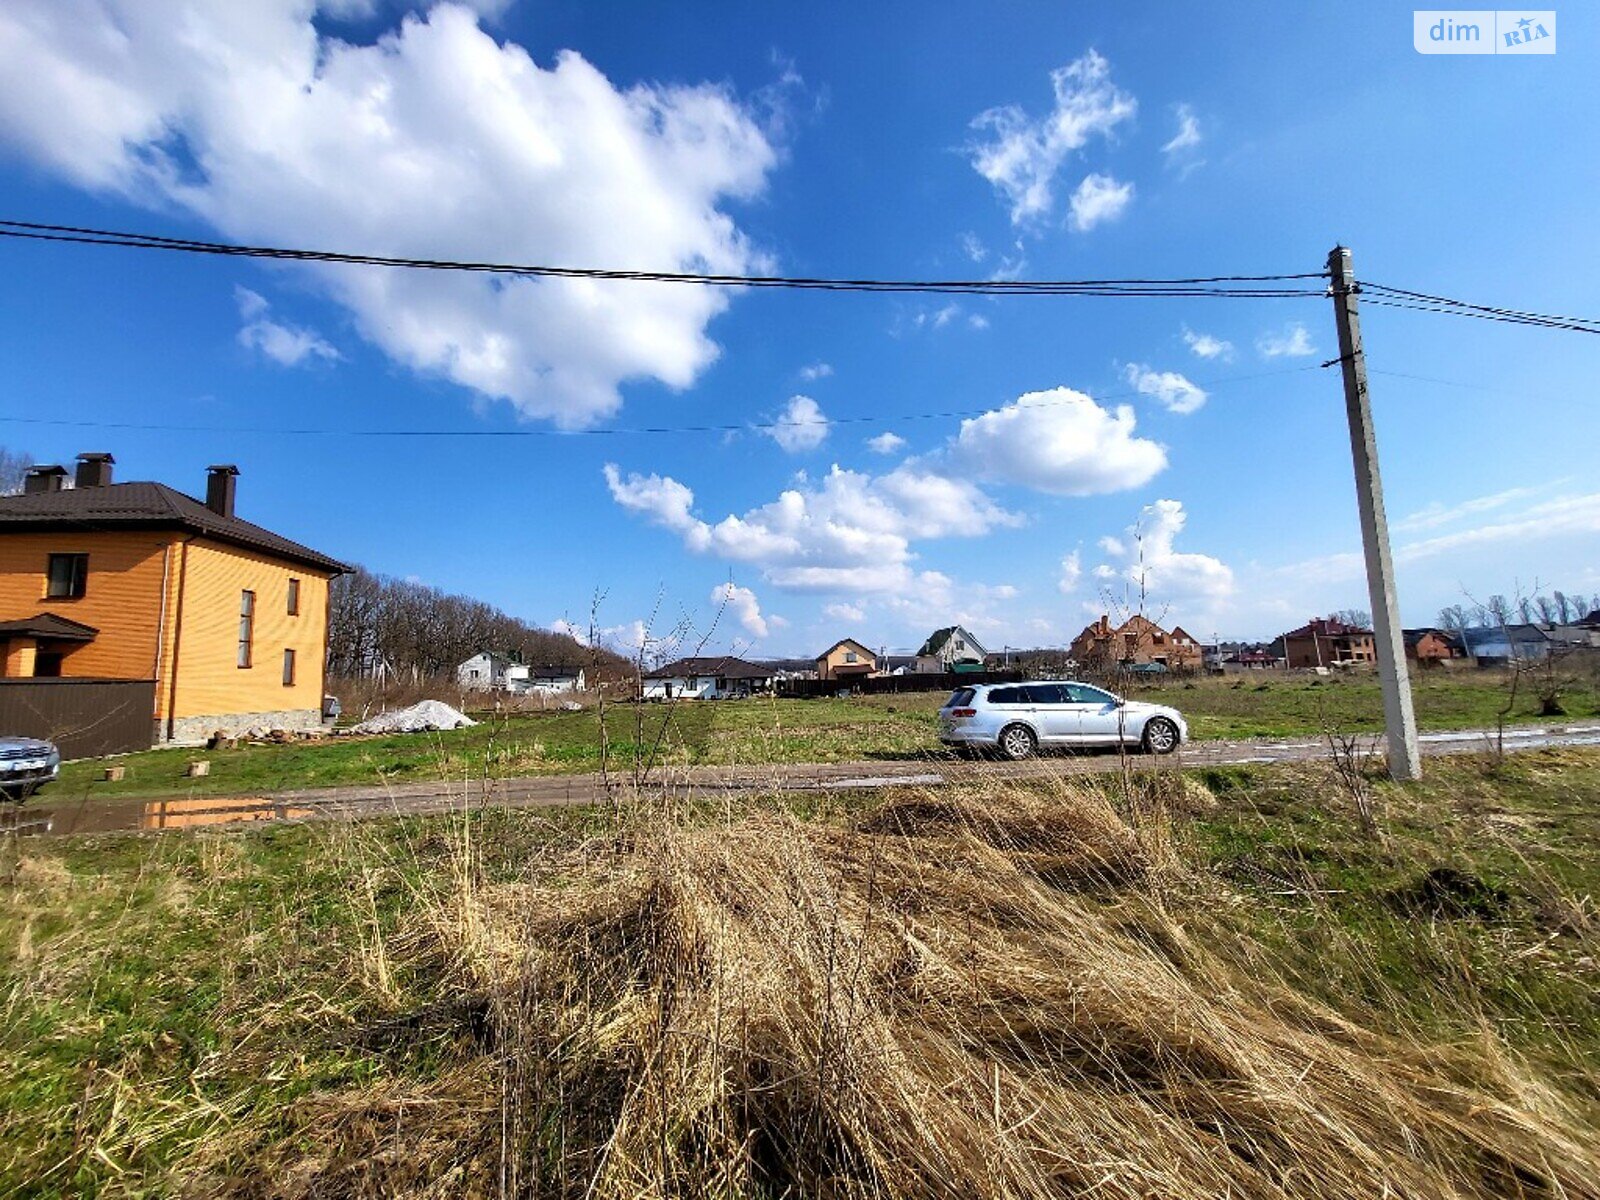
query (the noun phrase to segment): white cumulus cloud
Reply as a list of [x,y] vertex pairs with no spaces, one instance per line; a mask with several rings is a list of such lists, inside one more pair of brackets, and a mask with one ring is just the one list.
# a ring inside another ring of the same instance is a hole
[[[616,465],[607,463],[602,470],[615,502],[628,511],[643,515],[654,524],[685,536],[691,543],[691,548],[702,549],[710,543],[703,523],[692,515],[694,496],[691,489],[669,477],[632,473],[624,480]],[[693,545],[697,539],[703,541],[703,545]]]
[[1206,404],[1207,393],[1180,373],[1169,371],[1156,371],[1143,364],[1131,363],[1125,367],[1124,377],[1140,394],[1155,398],[1169,411],[1182,415],[1192,414]]
[[1135,488],[1149,481],[1168,465],[1164,448],[1158,443],[1135,435],[1136,417],[1130,405],[1108,410],[1083,393],[1060,386],[1050,391],[1027,393],[1013,403],[963,422],[948,452],[956,466],[988,481],[1014,484],[1053,494],[1084,496]]
[[1306,327],[1301,322],[1291,322],[1280,331],[1264,333],[1256,340],[1257,352],[1265,358],[1290,357],[1304,357],[1313,355],[1316,351]]
[[1184,342],[1195,356],[1207,360],[1219,359],[1230,362],[1234,356],[1234,348],[1232,343],[1209,334],[1195,331],[1184,325],[1182,333]]
[[654,652],[669,652],[680,640],[679,631],[669,631],[663,634],[655,634],[646,622],[639,619],[593,629],[561,618],[552,622],[549,627],[554,632],[567,635],[581,645],[590,646],[596,642],[617,652],[629,655],[648,649]]
[[341,356],[333,346],[312,330],[274,320],[270,316],[270,305],[260,294],[242,286],[235,286],[235,297],[243,323],[237,335],[240,344],[256,351],[284,366],[297,366],[310,360],[337,361]]
[[867,440],[866,444],[873,452],[884,455],[892,455],[898,451],[906,445],[905,439],[895,433],[886,431]]
[[800,453],[815,449],[827,438],[830,424],[815,400],[803,395],[794,395],[774,422],[763,430],[787,453]]
[[[444,3],[363,45],[318,32],[311,0],[215,4],[148,3],[143,0],[11,0],[0,7],[0,57],[27,68],[0,73],[0,142],[69,184],[162,210],[185,210],[230,239],[401,256],[742,273],[765,263],[723,206],[762,193],[779,154],[754,110],[720,84],[615,84],[579,53],[564,50],[544,67],[521,46],[492,37],[469,8]],[[719,352],[706,327],[730,303],[727,290],[637,286],[629,283],[304,265],[293,268],[349,311],[358,332],[398,363],[514,405],[521,414],[577,428],[614,412],[630,379],[687,388]]]
[[834,372],[833,366],[826,362],[817,362],[803,367],[799,372],[800,377],[808,382],[832,376]]
[[1092,49],[1085,56],[1050,73],[1055,103],[1050,113],[1038,119],[1031,118],[1019,107],[1012,105],[991,109],[975,117],[971,127],[985,136],[968,147],[973,167],[1008,201],[1012,223],[1022,225],[1047,217],[1054,207],[1053,181],[1068,158],[1096,135],[1107,136],[1122,122],[1134,117],[1137,105],[1134,97],[1113,85],[1109,61]]
[[1058,590],[1063,594],[1070,595],[1077,591],[1082,575],[1081,557],[1079,550],[1074,550],[1061,560],[1058,581]]
[[[985,491],[981,483],[1007,484],[1060,495],[1094,495],[1140,486],[1166,467],[1166,451],[1157,443],[1137,436],[1132,408],[1105,409],[1081,392],[1059,388],[1022,396],[1016,402],[968,420],[936,452],[905,461],[880,475],[834,467],[818,480],[802,474],[772,501],[713,521],[696,513],[694,492],[686,483],[657,473],[623,472],[613,463],[603,469],[608,488],[617,505],[678,536],[689,552],[756,567],[766,582],[785,591],[830,592],[850,596],[879,595],[887,605],[904,604],[914,590],[917,604],[932,606],[954,586],[938,572],[917,568],[918,543],[949,538],[971,538],[1024,522]],[[1016,595],[1014,587],[967,585],[961,591],[961,602],[1009,600]]]
[[757,596],[751,589],[738,586],[730,581],[711,589],[710,602],[720,608],[724,607],[739,623],[742,628],[754,638],[765,638],[768,633],[768,620],[762,615]]
[[1094,575],[1107,584],[1122,583],[1128,601],[1136,603],[1142,589],[1148,598],[1148,612],[1171,609],[1171,619],[1182,622],[1185,613],[1211,615],[1219,603],[1234,594],[1234,571],[1214,556],[1175,550],[1174,542],[1183,531],[1189,519],[1180,500],[1161,499],[1143,509],[1137,522],[1127,530],[1126,539],[1103,538],[1101,545],[1112,560],[1097,567]]
[[969,481],[944,475],[908,462],[879,477],[834,466],[820,481],[803,480],[767,504],[710,523],[693,515],[693,490],[670,477],[632,473],[624,477],[615,465],[607,464],[604,475],[614,500],[625,509],[679,535],[689,551],[758,566],[767,582],[791,591],[832,591],[856,594],[898,592],[915,585],[913,542],[948,537],[976,537],[995,528],[1020,522]]
[[1134,189],[1132,182],[1120,182],[1108,175],[1096,173],[1084,178],[1071,197],[1069,223],[1074,230],[1085,232],[1102,223],[1118,218],[1131,201]]

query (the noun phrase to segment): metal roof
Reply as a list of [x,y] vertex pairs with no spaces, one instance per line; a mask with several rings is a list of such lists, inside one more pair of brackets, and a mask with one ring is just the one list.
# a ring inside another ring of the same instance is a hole
[[672,662],[645,674],[645,679],[660,679],[698,677],[711,677],[737,679],[765,679],[771,677],[771,670],[735,657],[689,657]]
[[32,617],[0,622],[0,638],[13,637],[29,637],[42,640],[87,642],[94,640],[98,632],[96,628],[50,613],[42,613]]
[[158,482],[131,482],[0,497],[0,532],[75,529],[89,531],[141,528],[181,529],[337,574],[349,573],[351,566],[238,517],[225,517],[193,498]]

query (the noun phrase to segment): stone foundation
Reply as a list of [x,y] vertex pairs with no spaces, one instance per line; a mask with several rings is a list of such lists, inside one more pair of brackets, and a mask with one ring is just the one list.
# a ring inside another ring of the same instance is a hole
[[317,708],[263,712],[238,713],[177,718],[173,723],[171,734],[160,739],[163,743],[171,745],[194,745],[204,743],[219,731],[229,737],[260,736],[275,730],[300,731],[321,731],[324,727],[321,711]]

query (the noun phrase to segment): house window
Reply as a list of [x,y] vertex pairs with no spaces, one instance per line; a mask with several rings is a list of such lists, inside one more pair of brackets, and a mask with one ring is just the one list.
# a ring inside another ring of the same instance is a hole
[[292,616],[300,615],[300,579],[292,578],[288,580],[287,601],[287,615]]
[[286,648],[283,652],[282,677],[283,686],[292,686],[295,681],[295,670],[296,654],[295,650]]
[[248,590],[241,592],[241,599],[238,638],[237,664],[238,668],[250,668],[252,664],[253,622],[255,603],[255,592]]
[[845,657],[845,662],[848,664],[853,664],[858,661],[858,657],[855,651],[847,651]]
[[50,554],[48,561],[47,599],[68,599],[79,598],[85,595],[86,587],[88,554]]

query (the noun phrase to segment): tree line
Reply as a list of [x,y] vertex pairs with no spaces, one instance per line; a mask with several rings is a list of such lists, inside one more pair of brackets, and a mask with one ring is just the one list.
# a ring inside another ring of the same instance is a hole
[[349,678],[409,679],[413,682],[452,675],[462,662],[483,650],[496,651],[537,667],[620,668],[626,661],[609,651],[587,647],[567,635],[536,627],[481,600],[357,567],[352,573],[335,578],[330,585],[329,618],[329,674]]
[[1439,628],[1455,631],[1467,628],[1496,627],[1513,624],[1570,624],[1600,610],[1600,591],[1589,597],[1582,592],[1570,593],[1555,589],[1547,595],[1519,596],[1512,600],[1500,594],[1490,596],[1485,603],[1455,604],[1441,609],[1438,618]]

